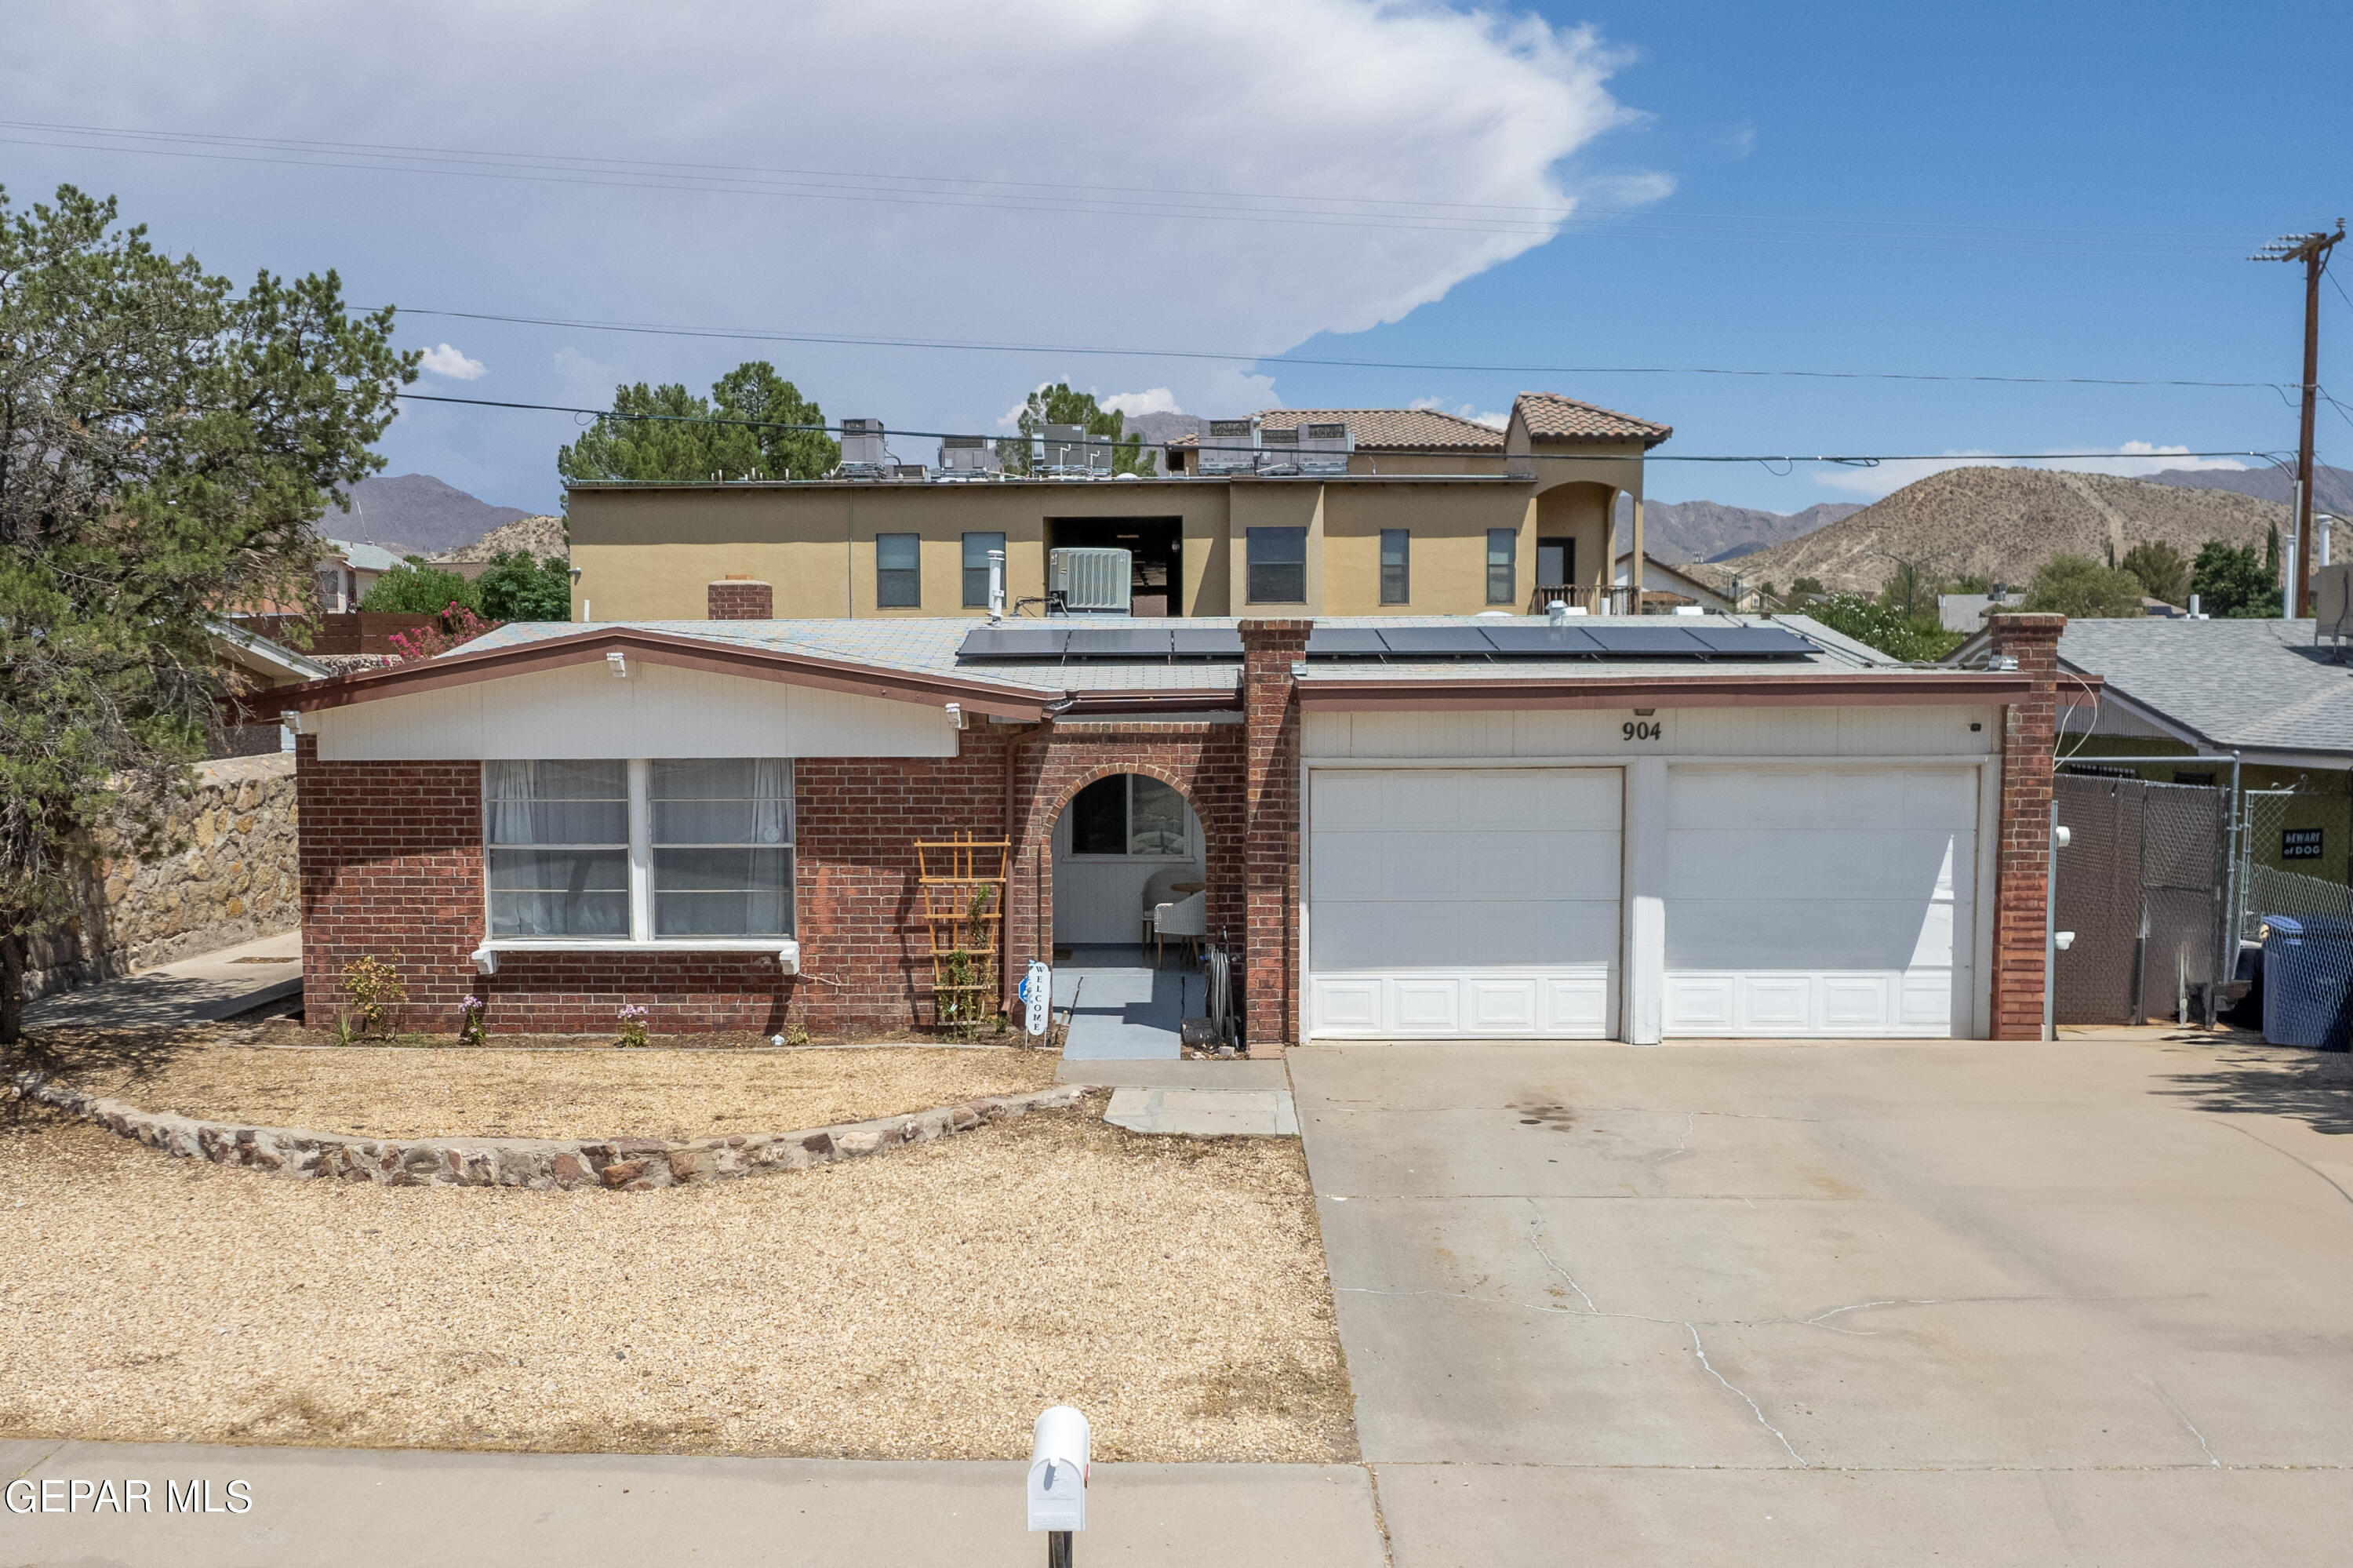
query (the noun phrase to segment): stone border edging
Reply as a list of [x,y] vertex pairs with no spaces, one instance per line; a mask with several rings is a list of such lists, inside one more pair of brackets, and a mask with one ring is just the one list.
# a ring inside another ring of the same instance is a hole
[[990,1097],[912,1113],[791,1132],[731,1135],[683,1142],[624,1139],[566,1140],[481,1138],[377,1139],[214,1121],[142,1110],[128,1102],[93,1096],[31,1070],[16,1075],[15,1086],[26,1097],[77,1116],[174,1156],[246,1167],[293,1179],[328,1178],[395,1186],[505,1186],[543,1191],[601,1187],[619,1191],[645,1191],[822,1165],[934,1139],[1038,1110],[1075,1104],[1098,1086],[1072,1084],[1020,1095]]

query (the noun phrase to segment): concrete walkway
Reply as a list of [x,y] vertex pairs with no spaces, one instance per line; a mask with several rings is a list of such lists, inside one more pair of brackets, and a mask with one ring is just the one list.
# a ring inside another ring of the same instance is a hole
[[[561,1568],[607,1562],[828,1568],[843,1563],[943,1563],[1029,1568],[1045,1558],[1045,1538],[1024,1528],[1024,1466],[1018,1463],[916,1463],[620,1456],[549,1456],[0,1442],[0,1475],[35,1483],[8,1489],[11,1510],[47,1494],[74,1512],[0,1513],[0,1566],[102,1563],[132,1568],[307,1568],[327,1560]],[[1383,1552],[1366,1473],[1357,1466],[1095,1465],[1077,1561],[1132,1568],[1193,1568],[1208,1563],[1295,1568],[1382,1568]],[[154,1512],[96,1512],[72,1482],[147,1480]],[[251,1499],[244,1513],[166,1514],[166,1482],[208,1481],[213,1506],[226,1510],[233,1495]]]
[[1641,1048],[1500,1044],[1310,1046],[1289,1054],[1360,1426],[1397,1565],[1730,1563],[1837,1568],[1893,1563],[2208,1565],[2340,1563],[2353,1478],[2353,1107],[2346,1059],[2257,1046],[2079,1041],[2054,1046],[1940,1044]]
[[1176,968],[1155,969],[1134,946],[1077,946],[1070,959],[1056,960],[1052,998],[1058,1010],[1077,1003],[1062,1054],[1066,1061],[1131,1060],[1177,1060],[1182,1056],[1180,1026],[1186,1005],[1198,1012],[1203,1004],[1204,982],[1199,973]]
[[224,1019],[300,994],[301,988],[301,932],[296,930],[184,959],[113,980],[47,997],[26,1005],[24,1021],[29,1025],[126,1028],[160,1027]]
[[1103,1118],[1110,1123],[1149,1134],[1208,1137],[1236,1136],[1296,1136],[1299,1130],[1292,1095],[1286,1090],[1259,1089],[1125,1086],[1114,1090]]

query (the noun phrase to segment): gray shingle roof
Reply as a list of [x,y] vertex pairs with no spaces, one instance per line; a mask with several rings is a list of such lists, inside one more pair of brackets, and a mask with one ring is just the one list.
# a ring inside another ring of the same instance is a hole
[[2062,634],[2061,661],[2076,671],[2104,676],[2110,689],[2226,748],[2353,752],[2353,670],[2314,646],[2311,621],[2144,619],[2072,620]]

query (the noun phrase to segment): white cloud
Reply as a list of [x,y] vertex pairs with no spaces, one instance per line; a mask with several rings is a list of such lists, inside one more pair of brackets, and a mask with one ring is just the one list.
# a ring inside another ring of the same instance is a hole
[[1445,407],[1445,399],[1434,396],[1413,398],[1407,407],[1415,410],[1442,410]]
[[1757,134],[1754,128],[1744,126],[1731,132],[1725,140],[1736,158],[1745,159],[1752,154],[1757,145]]
[[[1670,182],[1642,174],[1587,181],[1574,161],[1605,133],[1637,120],[1609,90],[1624,56],[1592,31],[1463,0],[1022,0],[965,7],[923,0],[816,0],[784,7],[691,0],[662,7],[593,0],[557,9],[441,0],[352,12],[324,29],[306,0],[217,0],[180,7],[90,0],[11,16],[13,47],[0,53],[0,95],[17,117],[180,132],[648,163],[609,167],[328,170],[324,154],[248,148],[221,158],[41,150],[12,186],[48,174],[125,194],[128,217],[158,217],[158,238],[218,266],[340,266],[352,297],[438,308],[845,334],[1078,345],[1142,344],[1263,353],[1393,320],[1548,238],[1570,211],[1656,198]],[[972,354],[574,334],[622,378],[706,384],[738,359],[764,355],[834,414],[875,414],[905,428],[968,426],[1049,372],[1103,369],[1066,353]],[[1184,408],[1219,413],[1275,402],[1266,380],[1211,361],[1164,361],[1134,373]],[[481,327],[477,348],[507,364],[539,363],[565,343],[535,329]],[[803,172],[709,178],[718,166]]]
[[444,341],[436,347],[424,351],[420,365],[423,370],[435,375],[464,381],[478,380],[487,374],[487,367],[482,362],[470,357]]
[[1473,422],[1501,430],[1507,428],[1510,421],[1510,411],[1477,411],[1474,404],[1465,403],[1456,411],[1462,417]]
[[1177,400],[1169,388],[1162,387],[1140,392],[1118,394],[1099,397],[1098,406],[1106,410],[1120,412],[1129,418],[1155,413],[1182,413]]
[[1978,466],[2030,467],[2136,477],[2178,469],[2241,469],[2246,465],[2233,460],[2189,458],[2185,446],[2161,446],[2132,440],[2115,449],[2115,455],[2039,461],[2007,461],[1981,452],[1950,452],[1939,458],[1884,462],[1873,468],[1831,468],[1814,474],[1816,483],[1875,500],[1936,472],[1960,467]]

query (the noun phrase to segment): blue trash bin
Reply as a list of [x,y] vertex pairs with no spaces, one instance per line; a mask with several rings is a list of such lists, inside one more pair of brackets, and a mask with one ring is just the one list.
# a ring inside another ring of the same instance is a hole
[[2263,918],[2263,1033],[2267,1044],[2346,1050],[2353,1014],[2348,1012],[2348,1001],[2353,1001],[2353,920],[2337,917],[2270,916]]

